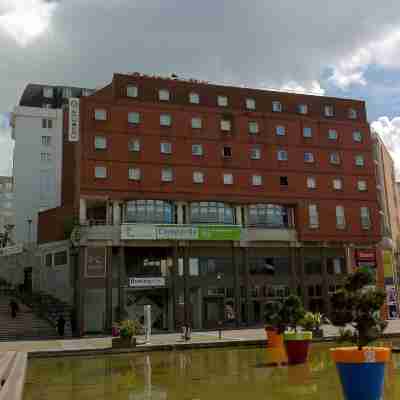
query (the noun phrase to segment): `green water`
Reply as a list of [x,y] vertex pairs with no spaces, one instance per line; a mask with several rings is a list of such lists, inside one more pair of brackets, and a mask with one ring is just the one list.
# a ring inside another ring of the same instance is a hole
[[[28,370],[24,400],[146,400],[150,399],[155,400],[256,400],[260,399],[299,400],[307,399],[324,400],[342,399],[339,383],[335,368],[329,356],[329,347],[325,345],[313,345],[308,364],[288,367],[272,367],[268,366],[271,361],[277,361],[278,356],[266,349],[258,348],[197,350],[180,352],[135,353],[120,356],[59,358],[30,360]],[[393,355],[392,362],[386,367],[385,386],[385,400],[400,400],[400,355]]]

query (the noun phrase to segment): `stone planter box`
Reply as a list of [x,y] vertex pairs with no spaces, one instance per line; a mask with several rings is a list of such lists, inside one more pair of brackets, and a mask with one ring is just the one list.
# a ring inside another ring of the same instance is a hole
[[131,338],[121,337],[115,337],[117,338],[112,338],[112,348],[126,348],[135,347],[136,345],[136,339],[135,337]]

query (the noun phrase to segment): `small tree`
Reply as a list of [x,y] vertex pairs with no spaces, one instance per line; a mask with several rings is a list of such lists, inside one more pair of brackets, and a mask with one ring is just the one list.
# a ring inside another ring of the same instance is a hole
[[332,323],[337,326],[344,327],[349,324],[354,328],[353,332],[349,330],[342,329],[341,334],[345,340],[349,340],[356,344],[360,350],[382,334],[388,323],[380,318],[380,310],[384,303],[385,299],[385,294],[383,290],[371,287],[375,282],[373,274],[369,269],[359,269],[348,277],[342,290],[337,291],[332,297],[331,301],[333,310],[332,317]]

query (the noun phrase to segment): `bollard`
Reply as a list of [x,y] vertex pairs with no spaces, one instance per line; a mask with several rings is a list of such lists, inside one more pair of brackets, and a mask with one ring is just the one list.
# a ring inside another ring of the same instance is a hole
[[219,340],[223,339],[222,338],[222,321],[218,321],[218,332]]

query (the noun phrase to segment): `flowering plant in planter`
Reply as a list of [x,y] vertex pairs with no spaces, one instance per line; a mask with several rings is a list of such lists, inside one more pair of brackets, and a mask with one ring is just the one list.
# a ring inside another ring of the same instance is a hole
[[114,325],[113,330],[118,329],[120,338],[113,338],[112,343],[113,347],[130,347],[131,345],[136,346],[136,338],[133,337],[137,335],[141,332],[141,324],[136,320],[123,320],[120,324]]
[[300,325],[304,330],[313,332],[313,336],[317,337],[321,337],[323,336],[323,332],[321,328],[321,326],[323,322],[327,321],[327,320],[324,315],[318,312],[317,313],[307,312],[306,312],[303,318],[299,323]]
[[[390,358],[390,348],[368,347],[369,344],[382,334],[387,324],[380,316],[380,310],[386,300],[384,291],[373,286],[375,282],[374,276],[369,269],[359,269],[348,277],[343,289],[335,293],[332,297],[332,324],[341,327],[341,339],[354,343],[357,347],[347,347],[332,349],[331,352],[339,373],[343,390],[347,399],[380,399],[382,394],[384,378],[384,370],[385,364]],[[348,324],[352,329],[345,329]]]

